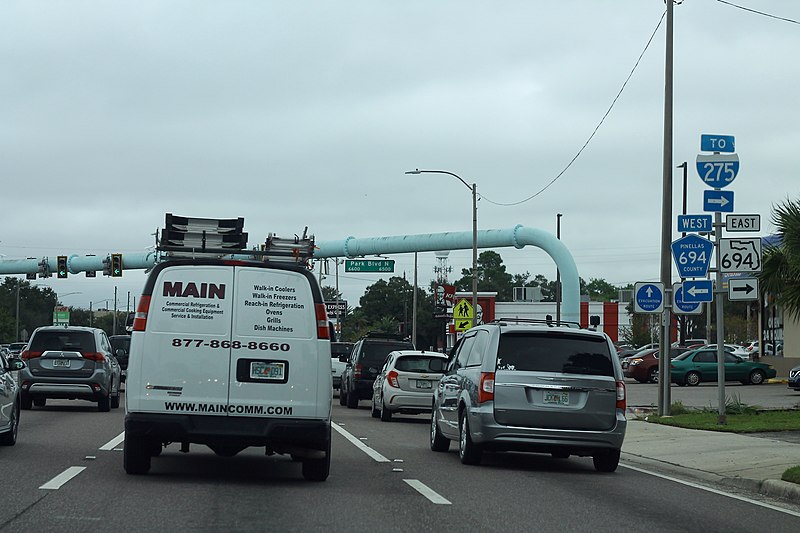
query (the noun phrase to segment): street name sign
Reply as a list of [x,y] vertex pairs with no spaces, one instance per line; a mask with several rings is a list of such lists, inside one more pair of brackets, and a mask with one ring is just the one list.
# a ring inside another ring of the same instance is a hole
[[698,303],[688,303],[684,301],[683,294],[683,283],[675,283],[673,286],[673,313],[678,314],[702,314],[702,304]]
[[455,305],[453,309],[453,315],[455,330],[458,331],[466,331],[472,327],[474,316],[474,309],[471,303],[466,299],[460,299]]
[[735,152],[735,140],[734,136],[730,135],[701,134],[701,151],[731,153]]
[[713,284],[711,280],[688,280],[683,282],[683,292],[682,290],[683,301],[687,303],[710,302],[713,300]]
[[349,260],[345,260],[345,272],[394,272],[395,260]]
[[685,233],[709,233],[713,232],[712,215],[678,215],[677,219],[678,231]]
[[749,300],[757,300],[759,296],[758,283],[758,279],[754,278],[732,278],[728,280],[728,297],[730,301]]
[[729,154],[698,154],[696,160],[696,169],[702,181],[711,188],[723,188],[733,182],[737,175],[739,170],[739,159],[737,154],[731,153]]
[[347,300],[340,300],[336,301],[334,300],[332,301],[325,301],[326,311],[328,317],[342,317],[346,315],[347,309]]
[[703,196],[703,210],[707,212],[733,212],[734,206],[734,195],[733,191],[712,190],[705,190]]
[[714,246],[711,241],[695,234],[689,234],[673,242],[671,246],[673,256],[680,278],[706,277],[708,271],[712,252]]
[[664,288],[663,283],[645,282],[637,282],[634,287],[634,313],[659,313],[663,312],[664,306]]
[[749,214],[745,215],[733,214],[728,214],[726,217],[726,230],[730,232],[755,232],[760,231],[761,214]]
[[737,272],[743,272],[754,273],[761,272],[762,268],[762,249],[760,236],[750,238],[723,238],[719,240],[720,268],[720,272],[724,273]]

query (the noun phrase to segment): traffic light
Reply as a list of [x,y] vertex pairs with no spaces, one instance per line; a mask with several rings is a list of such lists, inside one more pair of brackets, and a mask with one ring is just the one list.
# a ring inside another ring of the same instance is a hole
[[37,277],[36,273],[26,273],[26,279],[29,280],[36,280],[37,278]]
[[67,256],[57,256],[57,277],[63,279],[68,277],[67,262]]
[[88,277],[92,278],[96,277],[96,271],[92,270],[87,270],[85,273],[86,277]]
[[115,254],[111,254],[111,277],[121,277],[123,269],[122,264],[122,254],[117,253]]

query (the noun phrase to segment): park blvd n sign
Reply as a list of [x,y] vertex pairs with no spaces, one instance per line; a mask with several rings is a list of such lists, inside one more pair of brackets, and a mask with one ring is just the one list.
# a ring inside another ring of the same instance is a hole
[[681,278],[694,278],[705,277],[707,274],[714,245],[711,241],[695,234],[689,234],[671,243],[671,247],[674,261]]
[[345,262],[345,272],[394,272],[395,260],[353,260],[347,259]]

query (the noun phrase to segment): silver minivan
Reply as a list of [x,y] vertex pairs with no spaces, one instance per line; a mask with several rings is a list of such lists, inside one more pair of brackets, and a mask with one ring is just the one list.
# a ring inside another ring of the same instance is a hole
[[434,392],[430,437],[431,450],[448,451],[451,439],[459,442],[459,457],[464,464],[480,464],[483,451],[523,451],[549,453],[554,457],[591,456],[597,471],[612,472],[617,468],[626,428],[626,394],[622,371],[611,340],[603,333],[566,325],[519,319],[501,319],[468,330],[451,352],[445,373]]

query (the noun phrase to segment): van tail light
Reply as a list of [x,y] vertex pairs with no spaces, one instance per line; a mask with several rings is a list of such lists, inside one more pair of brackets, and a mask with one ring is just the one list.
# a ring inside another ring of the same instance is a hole
[[396,371],[392,370],[387,375],[387,380],[389,385],[394,388],[400,388],[399,385],[398,379],[399,375]]
[[358,379],[362,378],[362,372],[363,368],[361,364],[355,364],[353,368],[353,378]]
[[478,392],[478,403],[482,403],[494,400],[494,395],[495,373],[484,373],[486,372],[480,374],[480,384]]
[[26,350],[21,353],[21,359],[26,360],[37,358],[41,356],[43,352],[39,351],[32,351]]
[[625,385],[623,381],[616,381],[616,408],[619,409],[626,410],[626,390]]
[[330,334],[329,323],[327,317],[326,309],[324,303],[316,303],[315,305],[317,325],[317,333],[319,339],[330,339]]
[[135,315],[133,323],[133,331],[145,331],[151,298],[151,295],[142,295],[140,298]]
[[81,354],[84,359],[86,359],[98,362],[103,362],[105,361],[105,357],[102,353],[96,352],[86,352]]

